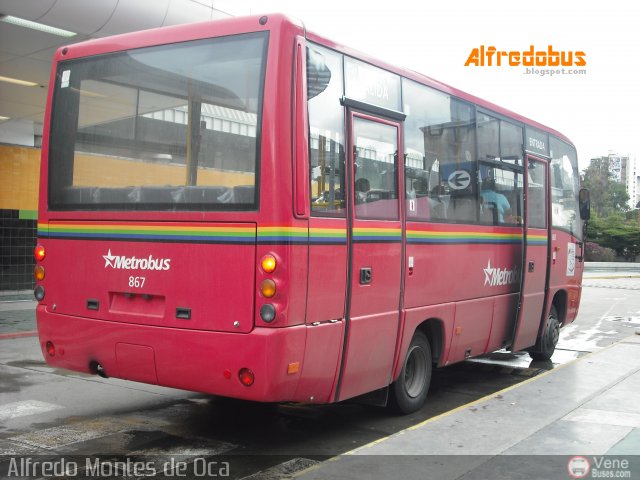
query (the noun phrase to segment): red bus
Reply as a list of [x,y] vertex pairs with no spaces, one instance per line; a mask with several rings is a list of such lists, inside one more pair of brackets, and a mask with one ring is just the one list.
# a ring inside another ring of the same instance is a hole
[[378,62],[306,30],[302,24],[278,14],[170,27],[93,40],[58,49],[53,63],[43,139],[36,276],[37,318],[40,342],[47,363],[56,367],[230,397],[267,402],[333,403],[380,390],[401,412],[413,412],[424,403],[433,369],[501,349],[529,350],[534,359],[550,359],[561,327],[576,319],[583,268],[583,230],[588,204],[581,210],[576,150],[568,139],[554,130],[416,73]]

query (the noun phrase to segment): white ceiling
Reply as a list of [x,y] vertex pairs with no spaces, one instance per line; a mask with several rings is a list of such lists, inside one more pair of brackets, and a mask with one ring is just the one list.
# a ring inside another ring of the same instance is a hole
[[226,17],[230,16],[219,7],[229,7],[228,3],[221,0],[0,0],[0,15],[10,15],[79,33],[70,39],[0,22],[0,75],[39,83],[38,87],[29,87],[0,82],[0,116],[11,117],[8,121],[0,122],[0,127],[9,122],[35,122],[36,132],[43,121],[52,57],[58,47],[88,39],[156,27]]

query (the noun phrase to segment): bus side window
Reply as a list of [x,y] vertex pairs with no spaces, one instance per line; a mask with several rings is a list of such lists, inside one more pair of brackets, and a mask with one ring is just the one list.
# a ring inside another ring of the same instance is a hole
[[522,192],[522,174],[511,168],[480,163],[479,174],[481,178],[480,189],[480,221],[484,224],[520,224],[522,212],[521,196]]
[[[405,166],[407,214],[408,219],[423,220],[435,222],[448,222],[473,223],[477,222],[477,198],[474,197],[476,190],[473,180],[475,176],[475,110],[473,106],[439,91],[402,78],[404,111],[408,113],[404,125],[405,145]],[[453,175],[453,187],[449,182],[449,175]],[[460,170],[464,170],[468,173],[469,177]]]
[[477,202],[475,196],[467,193],[468,194],[459,194],[451,195],[448,210],[448,218],[456,223],[472,223],[476,221]]
[[579,175],[577,168],[577,158],[575,148],[552,136],[550,140],[552,157],[551,164],[552,208],[552,223],[553,227],[567,230],[580,239],[582,232],[578,209]]
[[318,46],[310,44],[307,50],[308,100],[309,130],[309,147],[311,207],[312,216],[344,217],[346,213],[345,204],[345,168],[344,125],[342,107],[337,99],[343,97],[342,86],[342,56]]

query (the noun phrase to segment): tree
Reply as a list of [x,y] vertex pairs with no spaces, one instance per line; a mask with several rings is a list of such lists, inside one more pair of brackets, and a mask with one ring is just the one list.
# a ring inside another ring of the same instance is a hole
[[610,181],[607,188],[607,193],[605,201],[605,207],[608,200],[608,207],[612,207],[614,211],[620,211],[625,212],[629,210],[628,204],[629,196],[624,185],[614,181]]
[[599,251],[592,249],[595,256],[607,255],[606,248],[614,251],[617,256],[633,261],[640,253],[640,218],[637,210],[629,210],[628,205],[629,197],[624,185],[613,180],[609,167],[610,163],[607,157],[593,159],[588,168],[583,171],[582,186],[590,190],[592,216],[587,228],[587,239],[597,244],[605,250]]
[[592,159],[590,165],[583,171],[582,182],[582,186],[590,190],[591,209],[599,216],[604,217],[614,213],[628,210],[628,204],[629,197],[624,185],[613,180],[610,170],[610,165],[608,157]]
[[603,218],[597,215],[592,216],[587,229],[587,239],[600,245],[601,247],[615,251],[616,255],[630,261],[634,261],[640,253],[640,230],[634,215],[627,215],[619,213],[615,213]]

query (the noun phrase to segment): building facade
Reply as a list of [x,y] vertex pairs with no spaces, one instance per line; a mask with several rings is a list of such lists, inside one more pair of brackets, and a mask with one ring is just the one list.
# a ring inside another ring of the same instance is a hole
[[[0,295],[33,289],[34,248],[36,241],[36,231],[42,128],[52,56],[60,46],[100,37],[162,26],[216,19],[248,13],[246,3],[227,0],[121,0],[114,2],[78,2],[74,0],[55,0],[57,1],[0,2],[0,42],[3,46],[2,71],[0,78]],[[249,135],[245,119],[227,118],[228,112],[205,112],[203,120],[211,123],[211,129],[236,129]],[[180,115],[181,111],[163,113]]]
[[638,204],[640,201],[640,167],[638,159],[635,155],[615,153],[611,152],[606,156],[600,157],[608,161],[609,167],[609,171],[613,180],[624,185],[629,197],[628,204],[629,209],[633,209],[640,208]]

